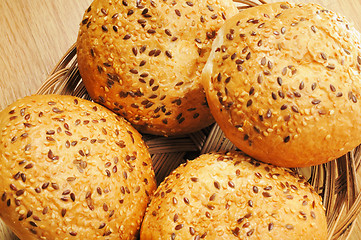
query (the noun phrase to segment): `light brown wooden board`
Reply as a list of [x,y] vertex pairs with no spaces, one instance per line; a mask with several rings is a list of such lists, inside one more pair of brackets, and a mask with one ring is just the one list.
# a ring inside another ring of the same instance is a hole
[[[17,99],[34,93],[41,85],[53,67],[75,41],[77,36],[78,27],[84,12],[91,2],[91,0],[53,0],[49,1],[39,0],[0,0],[0,11],[2,16],[0,18],[0,110]],[[359,13],[361,10],[361,0],[301,0],[302,3],[311,2],[318,3],[329,9],[340,13],[344,15],[355,24],[356,28],[361,31],[361,18]],[[351,236],[350,240],[361,240],[361,221],[358,222]],[[0,223],[0,240],[4,239],[8,240],[7,234],[9,234]],[[275,2],[275,0],[268,0],[268,2]]]

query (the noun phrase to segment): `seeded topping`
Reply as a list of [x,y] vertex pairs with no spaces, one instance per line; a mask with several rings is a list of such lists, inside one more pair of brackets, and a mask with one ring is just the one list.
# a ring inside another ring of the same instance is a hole
[[[215,118],[232,142],[239,149],[249,154],[256,154],[260,160],[289,167],[296,167],[302,165],[312,165],[327,161],[338,156],[326,156],[331,154],[329,150],[324,155],[323,161],[315,157],[310,159],[306,150],[291,159],[284,157],[277,160],[278,152],[289,152],[297,142],[309,137],[309,132],[320,132],[317,126],[329,125],[329,122],[341,120],[352,121],[344,112],[353,112],[358,101],[361,88],[360,81],[349,83],[343,75],[351,73],[351,79],[360,79],[361,66],[360,41],[351,37],[349,30],[344,24],[337,30],[337,40],[321,29],[330,29],[330,24],[339,26],[338,17],[331,11],[320,13],[322,9],[312,4],[281,4],[274,4],[248,9],[229,21],[218,36],[213,49],[213,55],[204,71],[204,85],[208,101]],[[326,129],[317,141],[324,143],[323,147],[316,147],[320,152],[324,152],[334,135]],[[268,145],[270,139],[277,142],[278,149]],[[315,151],[315,146],[305,144],[310,151]],[[320,48],[320,42],[333,42]],[[260,14],[260,10],[266,12],[271,9],[272,14]],[[346,151],[341,143],[334,147]],[[294,12],[298,17],[292,19],[288,16]],[[349,124],[341,124],[345,128],[349,128]],[[342,129],[339,123],[337,129]],[[358,132],[358,126],[353,129]],[[241,65],[238,59],[243,61]],[[230,79],[225,83],[226,78]]]
[[[204,0],[196,1],[185,1],[181,4],[174,1],[127,1],[119,2],[112,0],[108,2],[93,2],[93,8],[84,15],[78,38],[78,45],[77,52],[80,72],[84,81],[98,81],[102,90],[94,92],[90,88],[88,91],[93,99],[106,106],[136,125],[144,132],[160,135],[172,135],[193,132],[209,125],[214,121],[205,100],[205,95],[199,83],[201,72],[210,52],[212,43],[225,19],[237,13],[237,9],[230,0],[224,2],[209,3]],[[107,59],[101,64],[89,65],[87,61],[96,61],[100,59]],[[89,71],[84,69],[84,66],[93,66],[96,73],[88,75]],[[188,106],[194,106],[198,109],[197,113],[187,113]],[[182,103],[177,106],[171,104],[174,99],[183,99]],[[192,76],[183,73],[193,68],[196,75]],[[178,46],[189,48],[189,52],[179,51]],[[106,48],[115,50],[115,55],[102,50]],[[155,102],[141,105],[141,103],[151,99]],[[147,77],[142,76],[143,70],[149,73]],[[175,119],[180,113],[184,113],[181,118]],[[235,34],[229,33],[229,39],[233,38]],[[166,111],[156,110],[163,107]],[[229,57],[235,60],[236,56]],[[187,97],[190,93],[192,98]]]
[[[12,105],[13,112],[7,109],[6,113],[17,117],[19,127],[8,133],[4,132],[0,137],[1,141],[0,151],[4,148],[3,144],[10,145],[20,144],[14,149],[6,148],[12,155],[6,161],[0,157],[0,176],[8,176],[2,170],[13,168],[11,175],[13,180],[0,193],[0,204],[16,214],[10,221],[14,222],[20,221],[24,228],[41,229],[41,234],[49,235],[48,229],[42,227],[56,222],[59,229],[65,226],[61,221],[55,221],[62,217],[66,222],[78,213],[71,211],[71,205],[78,206],[79,211],[87,212],[92,211],[98,220],[107,223],[106,231],[99,231],[100,236],[108,236],[115,233],[126,238],[133,238],[132,233],[123,234],[115,225],[122,217],[122,211],[130,212],[137,222],[141,220],[149,199],[155,189],[154,174],[150,167],[151,161],[147,148],[143,143],[138,132],[116,115],[96,104],[85,100],[67,96],[43,95],[45,96],[33,96],[22,99]],[[78,214],[81,220],[70,229],[55,234],[62,239],[80,235],[88,239],[94,237],[94,232],[86,231],[85,223],[95,219],[91,214]],[[131,223],[125,223],[125,227],[135,233],[139,227]],[[127,177],[136,185],[128,185],[119,172],[126,172]],[[114,182],[124,186],[124,195],[128,197],[121,196],[123,192],[120,188],[114,188]],[[40,231],[34,231],[35,238],[40,237]],[[109,9],[104,9],[101,14],[108,13]],[[35,139],[41,139],[37,143],[30,141]],[[141,201],[134,201],[134,199],[144,199]],[[30,207],[26,203],[33,202]],[[43,115],[37,114],[43,111]]]
[[[326,221],[320,198],[315,192],[311,193],[309,188],[304,188],[305,179],[289,170],[264,164],[250,158],[238,152],[228,152],[224,154],[206,154],[179,167],[161,183],[149,207],[143,223],[143,229],[140,237],[164,238],[163,232],[175,233],[174,238],[200,239],[205,234],[211,238],[217,238],[219,229],[222,229],[222,238],[229,239],[236,237],[243,238],[251,236],[269,238],[273,236],[272,232],[282,227],[289,231],[295,231],[298,221],[310,221],[312,217],[300,219],[300,216],[312,215],[311,210],[315,216],[315,211],[310,204],[306,207],[298,200],[305,198],[319,201],[314,206],[322,213],[323,221],[322,231],[326,233]],[[308,229],[306,235],[321,230],[313,224],[307,222]],[[285,188],[291,194],[296,197],[285,201]],[[184,199],[179,205],[177,199]],[[174,190],[166,194],[166,189]],[[297,195],[293,191],[300,191]],[[148,235],[142,235],[145,231]],[[252,187],[247,189],[251,183]],[[243,189],[240,193],[238,189]],[[155,231],[149,229],[158,229]],[[284,188],[280,187],[280,183]]]

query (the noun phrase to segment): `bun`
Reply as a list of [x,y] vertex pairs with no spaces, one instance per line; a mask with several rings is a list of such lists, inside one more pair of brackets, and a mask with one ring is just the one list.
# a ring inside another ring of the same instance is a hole
[[141,239],[151,240],[160,239],[200,239],[206,237],[206,239],[248,239],[251,235],[253,239],[315,239],[319,240],[327,239],[327,227],[325,214],[320,197],[314,191],[307,181],[290,170],[272,166],[258,162],[240,153],[232,152],[224,154],[213,153],[204,155],[177,168],[158,188],[149,206],[141,228]]
[[240,149],[251,156],[261,161],[287,167],[301,167],[321,164],[339,157],[351,150],[361,143],[361,126],[361,110],[359,102],[361,98],[361,54],[360,35],[350,23],[339,15],[314,4],[305,4],[273,3],[245,10],[227,21],[220,31],[214,43],[211,55],[203,72],[203,83],[211,111],[215,119],[228,138]]
[[48,95],[27,97],[12,104],[0,113],[0,216],[20,239],[98,239],[106,237],[106,239],[134,239],[140,227],[150,196],[156,188],[150,155],[138,132],[128,123],[100,105],[81,99],[69,96]]
[[148,1],[133,1],[95,0],[86,12],[83,19],[78,36],[77,51],[79,70],[91,98],[124,117],[134,125],[140,132],[161,135],[177,135],[193,132],[205,127],[214,122],[206,102],[206,98],[200,83],[201,73],[210,51],[212,41],[224,21],[238,12],[232,0],[218,0],[211,3],[205,0],[173,1],[152,0]]

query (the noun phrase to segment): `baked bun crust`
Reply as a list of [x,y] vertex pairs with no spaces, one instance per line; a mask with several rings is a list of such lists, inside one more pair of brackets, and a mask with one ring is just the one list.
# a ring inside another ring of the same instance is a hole
[[221,27],[225,20],[238,12],[232,0],[217,0],[210,3],[206,0],[198,0],[164,1],[160,0],[134,1],[95,0],[85,14],[78,35],[77,53],[80,72],[89,94],[94,100],[126,118],[141,132],[162,135],[178,135],[196,131],[209,125],[214,122],[206,102],[206,98],[200,82],[202,70],[207,60],[216,31]]
[[206,154],[176,169],[158,188],[149,206],[141,228],[141,239],[151,240],[170,239],[202,239],[205,235],[207,239],[257,239],[318,239],[316,240],[327,239],[327,230],[326,219],[320,196],[316,194],[311,186],[302,178],[290,170],[272,166],[258,162],[241,153],[232,152],[225,154]]
[[241,150],[259,160],[281,166],[290,167],[301,167],[320,164],[337,158],[351,150],[361,143],[361,110],[360,106],[361,82],[360,72],[361,58],[360,34],[345,18],[314,4],[295,5],[287,3],[274,3],[245,10],[227,21],[220,31],[214,43],[211,55],[203,72],[203,82],[212,114],[228,138]]
[[138,132],[123,119],[100,105],[81,99],[69,96],[48,95],[27,97],[12,104],[0,113],[0,216],[20,239],[135,239],[151,195],[156,188],[150,155]]

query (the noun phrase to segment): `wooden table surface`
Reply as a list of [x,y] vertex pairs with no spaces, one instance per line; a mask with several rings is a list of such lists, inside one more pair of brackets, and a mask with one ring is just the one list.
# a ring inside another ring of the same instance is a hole
[[[75,42],[80,21],[85,10],[91,2],[91,0],[52,0],[48,1],[40,0],[0,0],[0,10],[1,14],[0,21],[0,110],[17,99],[34,93],[41,85],[46,78],[53,67],[64,54],[71,45]],[[301,2],[314,2],[319,3],[327,8],[338,12],[344,15],[355,24],[356,28],[361,31],[361,20],[359,12],[361,8],[361,0],[298,0]],[[359,220],[350,239],[353,240],[361,240],[361,219],[359,216]],[[3,229],[0,222],[0,240],[6,240],[11,239],[8,232]],[[275,0],[269,0],[270,3]]]

